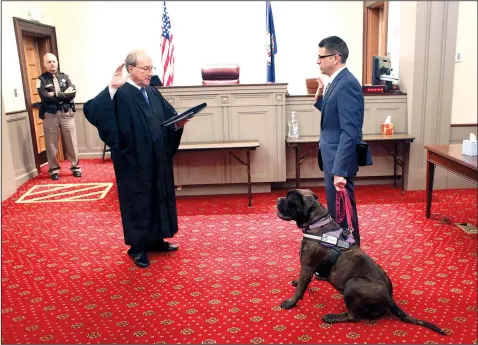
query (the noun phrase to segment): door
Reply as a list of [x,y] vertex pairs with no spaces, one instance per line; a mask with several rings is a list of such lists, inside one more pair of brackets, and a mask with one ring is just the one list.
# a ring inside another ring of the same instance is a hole
[[[30,130],[32,140],[31,144],[33,148],[36,169],[39,174],[41,165],[47,162],[45,147],[45,143],[42,120],[39,117],[39,109],[33,105],[40,100],[36,87],[37,77],[47,71],[43,65],[43,56],[47,53],[53,53],[59,59],[58,69],[61,70],[56,37],[56,29],[52,26],[15,17],[13,17],[14,28],[21,71],[23,88],[26,108],[29,114]],[[57,156],[59,161],[64,160],[65,154],[60,132],[58,151]]]
[[388,17],[388,9],[389,5],[388,1],[364,1],[364,21],[363,44],[363,75],[362,84],[364,85],[372,83],[372,58],[374,55],[383,56],[387,56]]
[[[23,40],[25,56],[25,60],[29,90],[30,104],[34,105],[36,103],[41,101],[36,85],[38,76],[45,72],[46,70],[42,62],[42,57],[40,57],[40,49],[48,53],[50,44],[46,38],[38,38],[33,36],[23,35]],[[42,120],[39,116],[39,108],[35,106],[32,106],[32,113],[33,121],[32,125],[35,133],[35,138],[37,145],[37,154],[39,155],[40,165],[46,163],[47,159],[45,145],[45,140]],[[61,134],[60,132],[58,147],[57,160],[62,161],[63,159],[63,151],[61,143]]]

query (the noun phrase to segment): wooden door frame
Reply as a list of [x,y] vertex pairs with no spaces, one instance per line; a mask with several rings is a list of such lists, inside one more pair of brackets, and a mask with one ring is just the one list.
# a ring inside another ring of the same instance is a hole
[[13,17],[14,27],[16,38],[17,47],[21,71],[23,88],[25,101],[30,123],[30,128],[34,153],[35,164],[38,174],[40,173],[40,161],[36,139],[35,123],[33,115],[32,104],[30,100],[30,85],[28,77],[24,47],[23,35],[32,36],[40,38],[49,38],[51,45],[51,53],[58,57],[58,71],[60,67],[56,34],[56,30],[54,26],[52,26],[16,17]]
[[362,78],[362,85],[365,85],[367,82],[367,74],[372,73],[371,69],[369,72],[368,65],[371,58],[368,53],[369,45],[369,40],[371,39],[368,34],[370,23],[370,19],[371,11],[377,8],[383,7],[383,16],[384,14],[383,23],[384,27],[383,30],[384,36],[381,41],[382,45],[382,48],[385,52],[384,56],[387,54],[388,36],[388,24],[389,8],[389,4],[388,0],[381,0],[377,1],[363,1],[363,45]]

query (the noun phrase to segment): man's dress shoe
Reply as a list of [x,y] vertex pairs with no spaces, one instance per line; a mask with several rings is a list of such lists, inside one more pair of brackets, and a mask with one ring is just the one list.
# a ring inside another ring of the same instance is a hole
[[172,244],[165,241],[157,243],[156,243],[149,246],[149,251],[156,252],[170,252],[178,250],[179,246],[176,244]]
[[131,252],[131,250],[128,250],[128,254],[133,260],[138,267],[145,268],[149,266],[149,261],[146,252]]
[[51,175],[51,179],[55,181],[55,180],[59,180],[59,175],[58,173],[54,173]]

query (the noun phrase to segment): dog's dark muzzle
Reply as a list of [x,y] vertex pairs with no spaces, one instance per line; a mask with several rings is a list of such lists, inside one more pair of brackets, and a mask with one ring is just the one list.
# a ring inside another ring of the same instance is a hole
[[286,198],[282,197],[277,199],[277,214],[279,218],[286,221],[290,221],[291,219],[291,217],[287,215],[286,204]]

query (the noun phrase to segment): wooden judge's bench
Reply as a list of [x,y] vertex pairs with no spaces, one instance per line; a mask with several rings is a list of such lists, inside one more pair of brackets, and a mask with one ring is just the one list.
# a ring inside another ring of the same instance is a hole
[[[288,121],[291,111],[295,111],[299,126],[299,137],[319,137],[321,113],[314,106],[314,99],[313,95],[295,96],[287,96],[287,84],[275,83],[273,84],[243,84],[157,87],[163,95],[180,113],[204,101],[209,105],[186,125],[179,151],[175,158],[175,184],[179,186],[178,195],[246,193],[251,186],[252,192],[269,192],[274,185],[294,187],[296,183],[297,171],[296,148],[292,147],[286,142]],[[363,177],[371,179],[391,178],[395,175],[399,178],[402,170],[397,171],[397,163],[408,159],[409,145],[398,145],[392,141],[387,145],[375,135],[380,135],[380,124],[391,115],[395,133],[402,134],[407,132],[407,102],[405,94],[365,95],[365,119],[363,129],[364,136],[373,135],[377,144],[370,143],[373,155],[374,166],[362,167],[358,175],[358,181]],[[317,160],[316,143],[308,142],[300,147],[300,156],[312,151],[300,164],[300,178],[303,185],[321,184],[322,173],[318,167]],[[253,150],[240,149],[228,150],[228,143],[249,142],[257,143]],[[250,185],[246,168],[247,152],[250,156]],[[189,150],[192,143],[197,150]],[[408,144],[414,139],[409,137]]]

